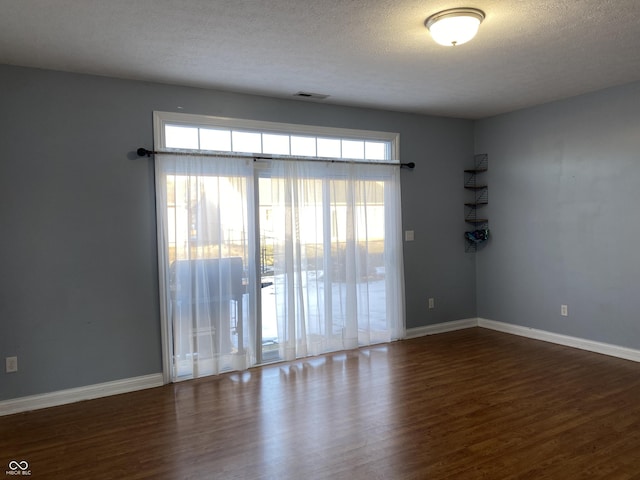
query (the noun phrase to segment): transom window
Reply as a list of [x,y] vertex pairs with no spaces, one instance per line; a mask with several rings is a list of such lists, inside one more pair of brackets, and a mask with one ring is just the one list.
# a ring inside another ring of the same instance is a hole
[[301,157],[390,162],[396,162],[398,157],[396,150],[397,134],[381,132],[350,130],[232,119],[156,112],[156,122],[162,122],[163,137],[160,143],[167,149],[190,150]]

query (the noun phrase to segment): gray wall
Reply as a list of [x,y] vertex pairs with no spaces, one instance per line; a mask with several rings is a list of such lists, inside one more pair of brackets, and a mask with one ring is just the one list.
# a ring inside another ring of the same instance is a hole
[[[0,371],[0,400],[161,372],[161,357],[152,160],[136,158],[132,153],[138,146],[153,147],[152,110],[170,111],[327,126],[400,132],[402,161],[415,161],[417,169],[402,172],[404,227],[415,230],[416,241],[405,244],[407,328],[476,316],[474,256],[464,254],[462,235],[462,169],[469,163],[473,150],[473,122],[336,106],[6,66],[0,66],[0,253],[2,257],[0,280],[0,358],[19,356],[19,372],[10,374]],[[436,297],[436,310],[426,311],[427,297]]]
[[[640,349],[640,82],[480,121],[475,126],[475,151],[489,153],[490,204],[487,208],[493,237],[485,250],[477,256],[477,307],[479,317]],[[569,317],[560,316],[560,304],[568,304]]]

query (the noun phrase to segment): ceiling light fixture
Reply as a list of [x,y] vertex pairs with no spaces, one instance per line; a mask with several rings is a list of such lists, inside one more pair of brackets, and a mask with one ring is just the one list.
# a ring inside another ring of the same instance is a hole
[[484,20],[485,16],[484,12],[478,9],[472,8],[455,8],[442,11],[428,17],[425,22],[425,25],[437,43],[444,46],[454,46],[464,44],[473,38],[477,33],[480,23]]

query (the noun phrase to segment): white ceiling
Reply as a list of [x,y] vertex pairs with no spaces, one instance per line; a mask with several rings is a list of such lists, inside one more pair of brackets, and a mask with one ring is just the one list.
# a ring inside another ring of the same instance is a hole
[[[0,63],[252,93],[287,98],[300,91],[331,95],[322,102],[468,118],[481,118],[640,79],[640,0],[474,0],[458,2],[447,0],[7,0],[0,0]],[[455,48],[438,46],[423,25],[426,17],[440,10],[463,6],[481,8],[487,15],[475,40]]]

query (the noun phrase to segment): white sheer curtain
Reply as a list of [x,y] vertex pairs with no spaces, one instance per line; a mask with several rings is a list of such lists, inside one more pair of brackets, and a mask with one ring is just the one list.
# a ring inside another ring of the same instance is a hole
[[[274,160],[256,169],[252,160],[173,154],[156,154],[159,269],[166,375],[172,381],[249,368],[261,360],[287,360],[393,340],[404,336],[404,307],[399,170],[397,166]],[[262,304],[262,320],[258,315],[259,272],[265,272],[264,252],[272,252]],[[264,323],[277,322],[277,335],[261,345]],[[266,236],[256,228],[269,220],[269,245],[258,245],[258,239]],[[265,299],[275,299],[267,313]]]
[[170,381],[219,373],[223,371],[244,369],[255,364],[255,270],[254,266],[255,238],[253,215],[253,189],[252,162],[240,159],[202,157],[173,154],[157,154],[156,159],[156,178],[160,288],[165,353],[169,352],[165,361],[165,370],[170,370]]
[[399,168],[395,166],[288,161],[272,161],[270,184],[274,239],[274,285],[280,357],[285,360],[393,340],[402,337],[404,326],[404,298],[401,230]]

